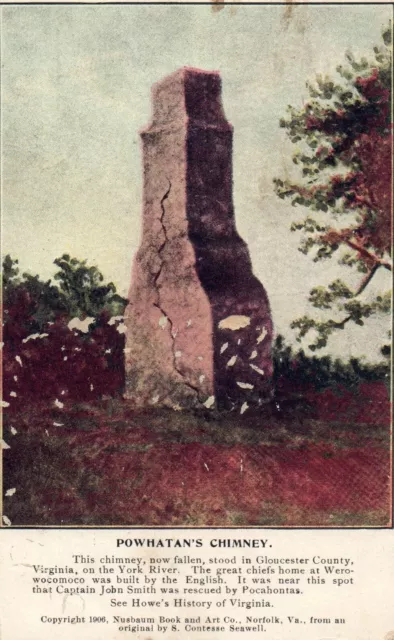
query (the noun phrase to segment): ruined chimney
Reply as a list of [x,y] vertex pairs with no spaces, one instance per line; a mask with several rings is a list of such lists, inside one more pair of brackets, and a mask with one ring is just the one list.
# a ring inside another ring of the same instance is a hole
[[226,121],[221,102],[221,80],[218,73],[183,67],[153,86],[153,121],[142,133],[144,177],[142,241],[135,258],[126,317],[126,396],[137,406],[168,406],[176,408],[195,406],[238,408],[243,411],[253,403],[260,404],[270,396],[272,375],[272,323],[268,299],[263,286],[253,274],[247,245],[238,235],[235,225],[232,197],[232,126]]

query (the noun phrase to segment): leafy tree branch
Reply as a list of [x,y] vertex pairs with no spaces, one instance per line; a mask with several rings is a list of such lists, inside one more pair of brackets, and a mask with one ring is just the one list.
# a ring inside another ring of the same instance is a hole
[[350,53],[346,54],[347,64],[338,66],[335,78],[317,76],[314,83],[308,82],[309,99],[299,110],[289,105],[287,117],[279,121],[292,143],[298,146],[292,158],[300,176],[295,180],[275,178],[274,182],[277,195],[282,199],[289,199],[293,206],[308,208],[311,213],[291,225],[291,230],[301,234],[299,249],[303,254],[311,254],[314,263],[336,257],[338,263],[364,275],[353,289],[339,279],[326,287],[315,287],[310,293],[309,301],[315,308],[332,312],[333,316],[327,320],[315,320],[307,316],[294,320],[292,327],[298,329],[298,339],[302,338],[313,329],[318,336],[312,345],[315,349],[324,347],[333,331],[343,329],[350,321],[362,326],[365,317],[390,313],[389,294],[376,295],[372,302],[366,303],[356,299],[367,289],[380,268],[391,272],[392,156],[391,88],[392,79],[391,24],[382,32],[382,43],[374,48],[374,58],[357,60]]

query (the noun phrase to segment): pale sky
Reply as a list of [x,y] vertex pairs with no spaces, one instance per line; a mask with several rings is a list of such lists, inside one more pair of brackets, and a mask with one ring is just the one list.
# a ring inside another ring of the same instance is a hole
[[[305,82],[317,73],[330,73],[344,61],[345,50],[370,57],[373,47],[380,42],[381,31],[391,16],[391,7],[375,5],[334,6],[229,6],[215,13],[210,6],[41,6],[2,7],[3,252],[18,258],[23,269],[50,279],[54,272],[53,260],[66,252],[97,265],[124,296],[128,290],[133,255],[139,244],[142,203],[142,164],[138,131],[148,123],[151,115],[150,93],[151,85],[183,65],[219,71],[222,78],[224,111],[234,127],[234,201],[238,230],[249,246],[255,273],[266,287],[271,303],[276,331],[293,340],[289,324],[293,319],[312,310],[306,300],[311,287],[340,277],[347,278],[351,272],[332,263],[317,264],[297,251],[298,238],[288,230],[292,220],[303,218],[303,212],[276,198],[271,180],[292,170],[292,148],[278,124],[288,105],[300,106],[307,97]],[[330,343],[330,351],[343,356],[354,355],[376,358],[390,322],[369,322],[365,328],[348,329]],[[388,271],[380,276],[375,286],[384,290],[391,284]]]

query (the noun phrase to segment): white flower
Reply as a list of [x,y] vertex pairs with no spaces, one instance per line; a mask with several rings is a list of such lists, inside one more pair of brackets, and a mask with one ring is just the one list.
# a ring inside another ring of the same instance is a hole
[[239,382],[237,381],[236,383],[240,388],[245,389],[253,389],[254,387],[254,385],[247,383],[243,382]]
[[260,334],[257,339],[257,344],[259,344],[263,341],[267,334],[268,333],[265,327],[263,327]]
[[[86,333],[89,331],[89,326],[94,322],[95,318],[93,317],[88,317],[83,320],[81,320],[78,318],[73,318],[68,324],[68,328],[71,330],[75,329],[76,330],[81,332]],[[112,317],[109,323],[110,324],[112,319]]]
[[250,364],[250,367],[255,371],[261,375],[263,376],[264,375],[264,371],[255,365],[254,364]]
[[112,316],[108,322],[108,325],[113,325],[118,321],[123,321],[124,317],[125,316]]
[[213,395],[209,397],[208,398],[204,403],[203,403],[206,408],[210,408],[214,405],[215,401],[215,396]]
[[228,348],[229,344],[228,342],[227,342],[222,345],[220,350],[220,354],[224,353],[224,351]]
[[241,407],[240,414],[242,415],[249,407],[248,403],[246,402],[245,401]]
[[48,337],[49,334],[45,333],[42,334],[36,333],[28,336],[24,339],[22,341],[23,343],[27,343],[30,340],[43,339],[41,338]]
[[250,317],[243,315],[231,315],[221,320],[218,325],[218,329],[229,329],[235,331],[246,327],[250,325],[250,321],[251,321]]
[[234,365],[237,359],[237,356],[235,355],[231,357],[229,361],[228,361],[226,366],[229,367],[235,366]]

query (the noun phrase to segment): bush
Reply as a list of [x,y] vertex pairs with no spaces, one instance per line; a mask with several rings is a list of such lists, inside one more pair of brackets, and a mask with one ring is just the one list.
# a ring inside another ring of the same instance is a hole
[[[38,276],[26,274],[20,277],[16,261],[6,256],[3,265],[3,292],[4,308],[3,337],[4,341],[3,366],[4,379],[3,396],[11,409],[19,404],[21,400],[32,402],[46,399],[60,402],[67,398],[83,401],[109,395],[121,395],[124,385],[124,334],[122,330],[123,317],[118,312],[122,313],[127,301],[116,294],[114,284],[102,285],[103,276],[96,267],[89,267],[83,262],[64,256],[55,263],[60,264],[74,264],[69,281],[66,271],[58,272],[55,277],[61,282],[61,287],[40,280]],[[70,321],[75,317],[83,321],[79,329],[70,327]],[[75,285],[75,274],[78,270],[79,292]],[[96,311],[94,318],[88,314]],[[85,279],[84,272],[91,275]]]

